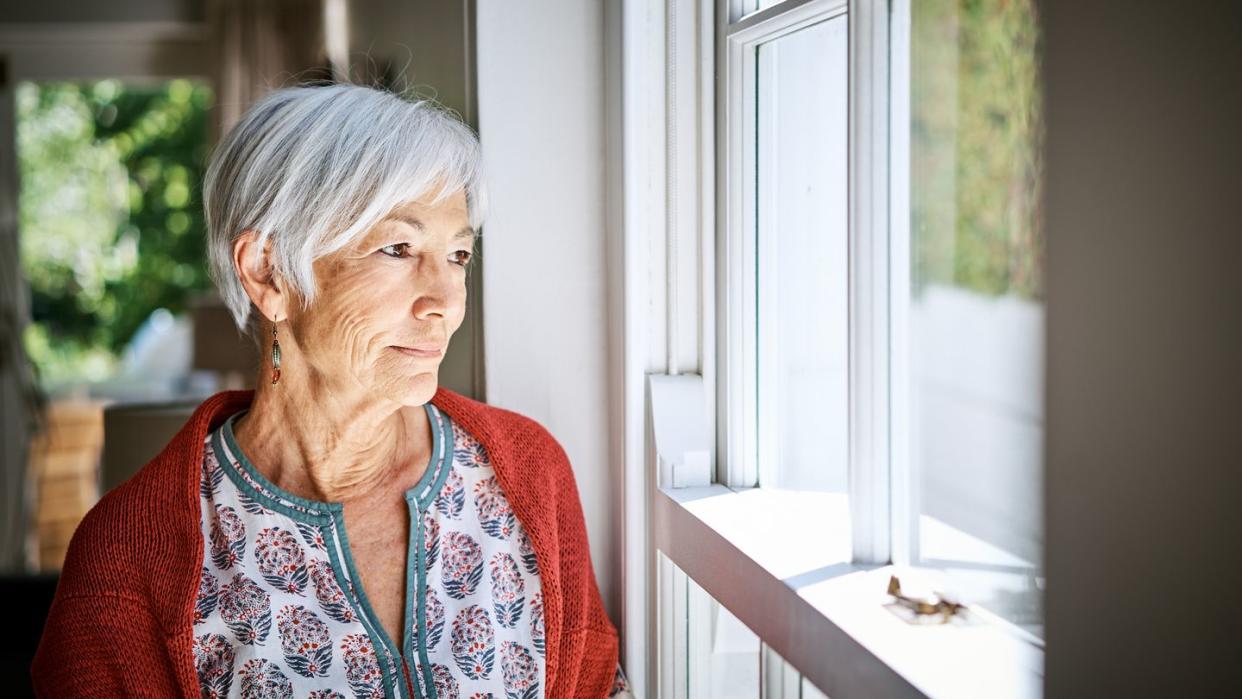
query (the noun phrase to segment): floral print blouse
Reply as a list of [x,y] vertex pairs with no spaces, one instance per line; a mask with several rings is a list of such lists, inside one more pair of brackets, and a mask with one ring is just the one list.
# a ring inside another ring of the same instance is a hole
[[[407,564],[404,647],[399,648],[377,622],[352,560],[341,505],[303,499],[273,485],[243,456],[232,434],[235,415],[206,437],[200,493],[205,556],[194,615],[194,656],[203,697],[286,698],[407,697],[404,673],[408,669],[418,698],[532,699],[544,696],[544,627],[540,576],[531,543],[502,492],[483,446],[430,402],[424,406],[433,429],[432,459],[420,481],[405,493],[411,524]],[[611,695],[629,690],[619,664]]]

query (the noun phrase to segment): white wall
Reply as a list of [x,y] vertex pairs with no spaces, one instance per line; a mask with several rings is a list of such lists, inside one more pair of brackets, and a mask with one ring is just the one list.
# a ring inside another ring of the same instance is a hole
[[576,2],[480,0],[477,7],[477,64],[479,124],[491,195],[491,219],[484,225],[482,242],[487,402],[520,412],[543,423],[566,449],[574,468],[590,535],[592,560],[608,612],[619,628],[621,598],[619,465],[609,464],[608,376],[604,63],[604,11],[601,1]]

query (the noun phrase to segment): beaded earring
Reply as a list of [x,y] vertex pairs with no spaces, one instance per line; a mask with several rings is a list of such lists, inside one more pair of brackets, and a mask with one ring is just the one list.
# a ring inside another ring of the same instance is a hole
[[273,325],[272,332],[273,337],[272,344],[272,377],[271,384],[274,385],[280,380],[281,374],[280,363],[281,365],[281,352],[279,343],[277,337],[277,330],[275,325]]

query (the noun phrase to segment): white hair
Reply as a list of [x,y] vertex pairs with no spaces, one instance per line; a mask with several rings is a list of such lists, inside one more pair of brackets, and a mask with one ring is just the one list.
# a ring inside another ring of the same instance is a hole
[[465,193],[470,225],[477,230],[486,214],[486,190],[483,182],[479,140],[472,130],[446,109],[428,100],[412,101],[393,93],[358,85],[284,87],[258,101],[217,145],[204,178],[203,195],[211,273],[240,330],[246,330],[252,305],[235,269],[232,251],[235,240],[247,229],[257,232],[261,243],[271,240],[273,267],[309,304],[316,292],[312,261],[340,249],[373,227],[399,205],[429,195],[433,204],[458,191]]

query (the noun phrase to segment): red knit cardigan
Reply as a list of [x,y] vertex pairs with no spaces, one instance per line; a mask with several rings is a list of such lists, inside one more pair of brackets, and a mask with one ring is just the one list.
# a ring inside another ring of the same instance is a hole
[[[231,415],[248,406],[253,394],[248,391],[218,393],[203,403],[163,451],[133,477],[104,496],[79,525],[72,539],[32,670],[33,683],[38,696],[106,697],[125,696],[196,697],[200,694],[193,656],[193,610],[204,554],[200,520],[199,480],[205,436]],[[584,519],[574,476],[565,451],[541,424],[517,413],[481,403],[441,387],[430,401],[480,441],[488,452],[497,477],[536,554],[544,596],[546,652],[545,684],[548,697],[607,697],[617,665],[618,632],[605,613],[592,568]]]

